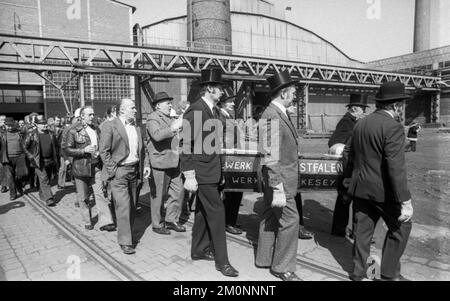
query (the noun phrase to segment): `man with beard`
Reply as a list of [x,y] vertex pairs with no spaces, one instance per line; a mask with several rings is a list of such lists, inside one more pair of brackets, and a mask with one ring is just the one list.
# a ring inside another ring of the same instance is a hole
[[[222,126],[219,117],[219,110],[216,106],[223,94],[222,69],[211,68],[202,70],[200,86],[200,98],[189,107],[184,115],[185,121],[183,125],[182,137],[181,170],[185,178],[184,187],[188,192],[197,193],[194,222],[192,233],[191,258],[195,260],[215,260],[215,268],[227,277],[237,277],[240,273],[229,263],[226,240],[225,225],[225,209],[219,193],[219,184],[222,180],[221,157],[220,159]],[[210,142],[214,141],[214,145],[205,143],[207,138]]]

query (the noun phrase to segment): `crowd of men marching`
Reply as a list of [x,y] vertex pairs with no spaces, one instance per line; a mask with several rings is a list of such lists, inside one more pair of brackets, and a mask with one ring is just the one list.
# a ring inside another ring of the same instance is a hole
[[[67,179],[75,184],[78,208],[86,230],[95,229],[89,211],[95,205],[98,215],[98,225],[100,231],[117,231],[118,244],[125,254],[134,254],[137,242],[133,238],[133,227],[140,188],[144,180],[149,181],[152,230],[160,235],[170,235],[171,231],[185,232],[186,228],[179,222],[185,199],[195,199],[195,214],[192,232],[191,259],[214,261],[216,269],[226,276],[235,277],[240,273],[229,263],[226,240],[226,232],[239,235],[242,231],[236,223],[243,192],[222,192],[224,184],[220,151],[224,144],[239,149],[238,139],[215,146],[216,152],[199,147],[212,135],[229,138],[235,135],[218,135],[217,127],[203,126],[213,119],[224,125],[234,118],[234,95],[230,95],[224,87],[219,68],[202,70],[199,99],[176,114],[172,106],[173,98],[164,92],[157,93],[153,100],[154,111],[147,120],[144,134],[136,123],[136,108],[133,99],[123,99],[108,111],[104,119],[99,119],[90,105],[77,110],[73,117],[49,118],[34,113],[17,122],[10,117],[0,116],[1,193],[9,191],[11,201],[25,193],[24,185],[39,189],[39,198],[49,206],[57,204],[50,186],[51,179],[57,179],[58,189],[65,189]],[[332,235],[347,236],[350,204],[353,203],[353,219],[350,236],[354,239],[352,280],[363,280],[366,276],[366,261],[370,253],[370,245],[377,221],[381,216],[388,227],[381,264],[381,279],[400,280],[400,258],[404,251],[411,229],[412,205],[406,177],[404,148],[405,138],[403,126],[398,121],[402,101],[407,98],[403,84],[396,82],[389,82],[382,85],[375,98],[377,110],[364,118],[368,99],[361,95],[351,95],[347,114],[342,118],[329,142],[330,153],[343,156],[345,173],[340,177],[333,221]],[[261,120],[278,121],[277,132],[272,130],[269,122],[259,122],[259,137],[278,137],[279,143],[263,145],[261,151],[265,157],[261,172],[264,194],[255,263],[257,267],[268,268],[273,275],[285,281],[300,281],[296,273],[297,238],[310,239],[313,235],[303,228],[301,197],[298,192],[299,163],[298,158],[299,138],[289,114],[296,96],[296,83],[285,70],[267,79],[271,92],[271,102],[261,113]],[[417,130],[413,141],[417,141]]]

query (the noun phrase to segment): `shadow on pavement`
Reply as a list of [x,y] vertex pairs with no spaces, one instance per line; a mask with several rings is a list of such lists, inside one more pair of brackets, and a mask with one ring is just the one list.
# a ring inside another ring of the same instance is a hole
[[25,206],[25,203],[21,201],[14,201],[16,202],[11,202],[5,205],[0,206],[0,215],[1,215],[5,214],[11,210],[23,207]]
[[[133,238],[134,244],[138,244],[140,240],[145,233],[146,229],[151,225],[151,214],[150,208],[141,205],[139,210],[137,210],[133,228]],[[149,193],[144,193],[146,194],[140,195],[138,204],[139,203],[143,203],[145,199],[150,197]]]
[[[75,193],[75,186],[73,185],[69,186],[67,186],[59,191],[58,189],[54,195],[54,199],[57,205],[66,195],[70,194]],[[75,197],[76,199],[76,196]]]
[[349,273],[352,271],[353,264],[352,261],[352,243],[343,237],[337,237],[330,234],[333,215],[333,211],[325,207],[317,201],[312,199],[305,200],[303,209],[305,214],[312,217],[307,220],[307,229],[314,232],[314,240],[317,245],[328,250],[331,254],[336,262],[341,266],[343,270]]

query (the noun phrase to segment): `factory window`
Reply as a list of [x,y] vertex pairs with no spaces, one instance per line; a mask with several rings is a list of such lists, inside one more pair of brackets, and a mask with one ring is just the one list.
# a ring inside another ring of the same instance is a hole
[[43,101],[42,86],[29,86],[21,85],[23,86],[11,85],[0,85],[0,103],[9,103],[13,104],[18,103],[42,103]]

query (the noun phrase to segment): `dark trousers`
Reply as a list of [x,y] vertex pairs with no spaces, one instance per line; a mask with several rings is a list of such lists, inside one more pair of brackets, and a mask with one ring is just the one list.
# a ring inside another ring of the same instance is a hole
[[116,171],[115,177],[111,181],[111,190],[114,201],[117,222],[118,240],[119,245],[133,245],[132,231],[135,218],[137,197],[137,183],[138,165],[132,166],[119,166]]
[[39,196],[41,200],[45,202],[51,199],[53,199],[53,194],[51,190],[50,183],[50,179],[52,175],[54,168],[54,164],[50,163],[45,165],[40,168],[35,168],[34,170],[39,180]]
[[225,210],[225,219],[226,225],[232,226],[236,226],[239,210],[243,195],[243,192],[225,192],[225,198],[224,202]]
[[356,225],[354,230],[355,238],[353,249],[353,262],[354,264],[353,275],[357,277],[365,277],[367,269],[366,265],[367,259],[370,254],[370,247],[376,224],[380,217],[384,220],[388,228],[382,249],[381,270],[381,276],[392,278],[400,276],[400,259],[403,254],[412,228],[412,224],[411,220],[403,224],[397,220],[400,215],[400,204],[394,204],[378,203],[373,201],[360,199],[353,199],[353,207]]
[[192,237],[191,254],[195,254],[200,255],[209,249],[214,252],[215,262],[222,265],[229,263],[226,243],[225,222],[225,209],[218,190],[218,184],[198,184],[197,199],[196,203],[194,223],[192,231]]
[[3,164],[0,164],[0,186],[2,187],[6,187],[8,185],[6,175],[5,176],[5,171],[3,167]]
[[[20,180],[16,174],[16,169],[18,164],[18,160],[21,158],[15,157],[10,157],[9,159],[9,163],[5,163],[3,164],[3,168],[6,180],[7,181],[11,197],[15,197],[19,194],[23,194],[23,189],[22,184]],[[22,161],[25,157],[21,157]]]
[[[331,233],[335,235],[346,236],[346,231],[349,221],[350,210],[351,200],[345,200],[345,197],[343,193],[338,191],[338,195],[337,197],[333,214],[333,217]],[[354,214],[353,214],[351,230],[353,233],[354,225]]]

